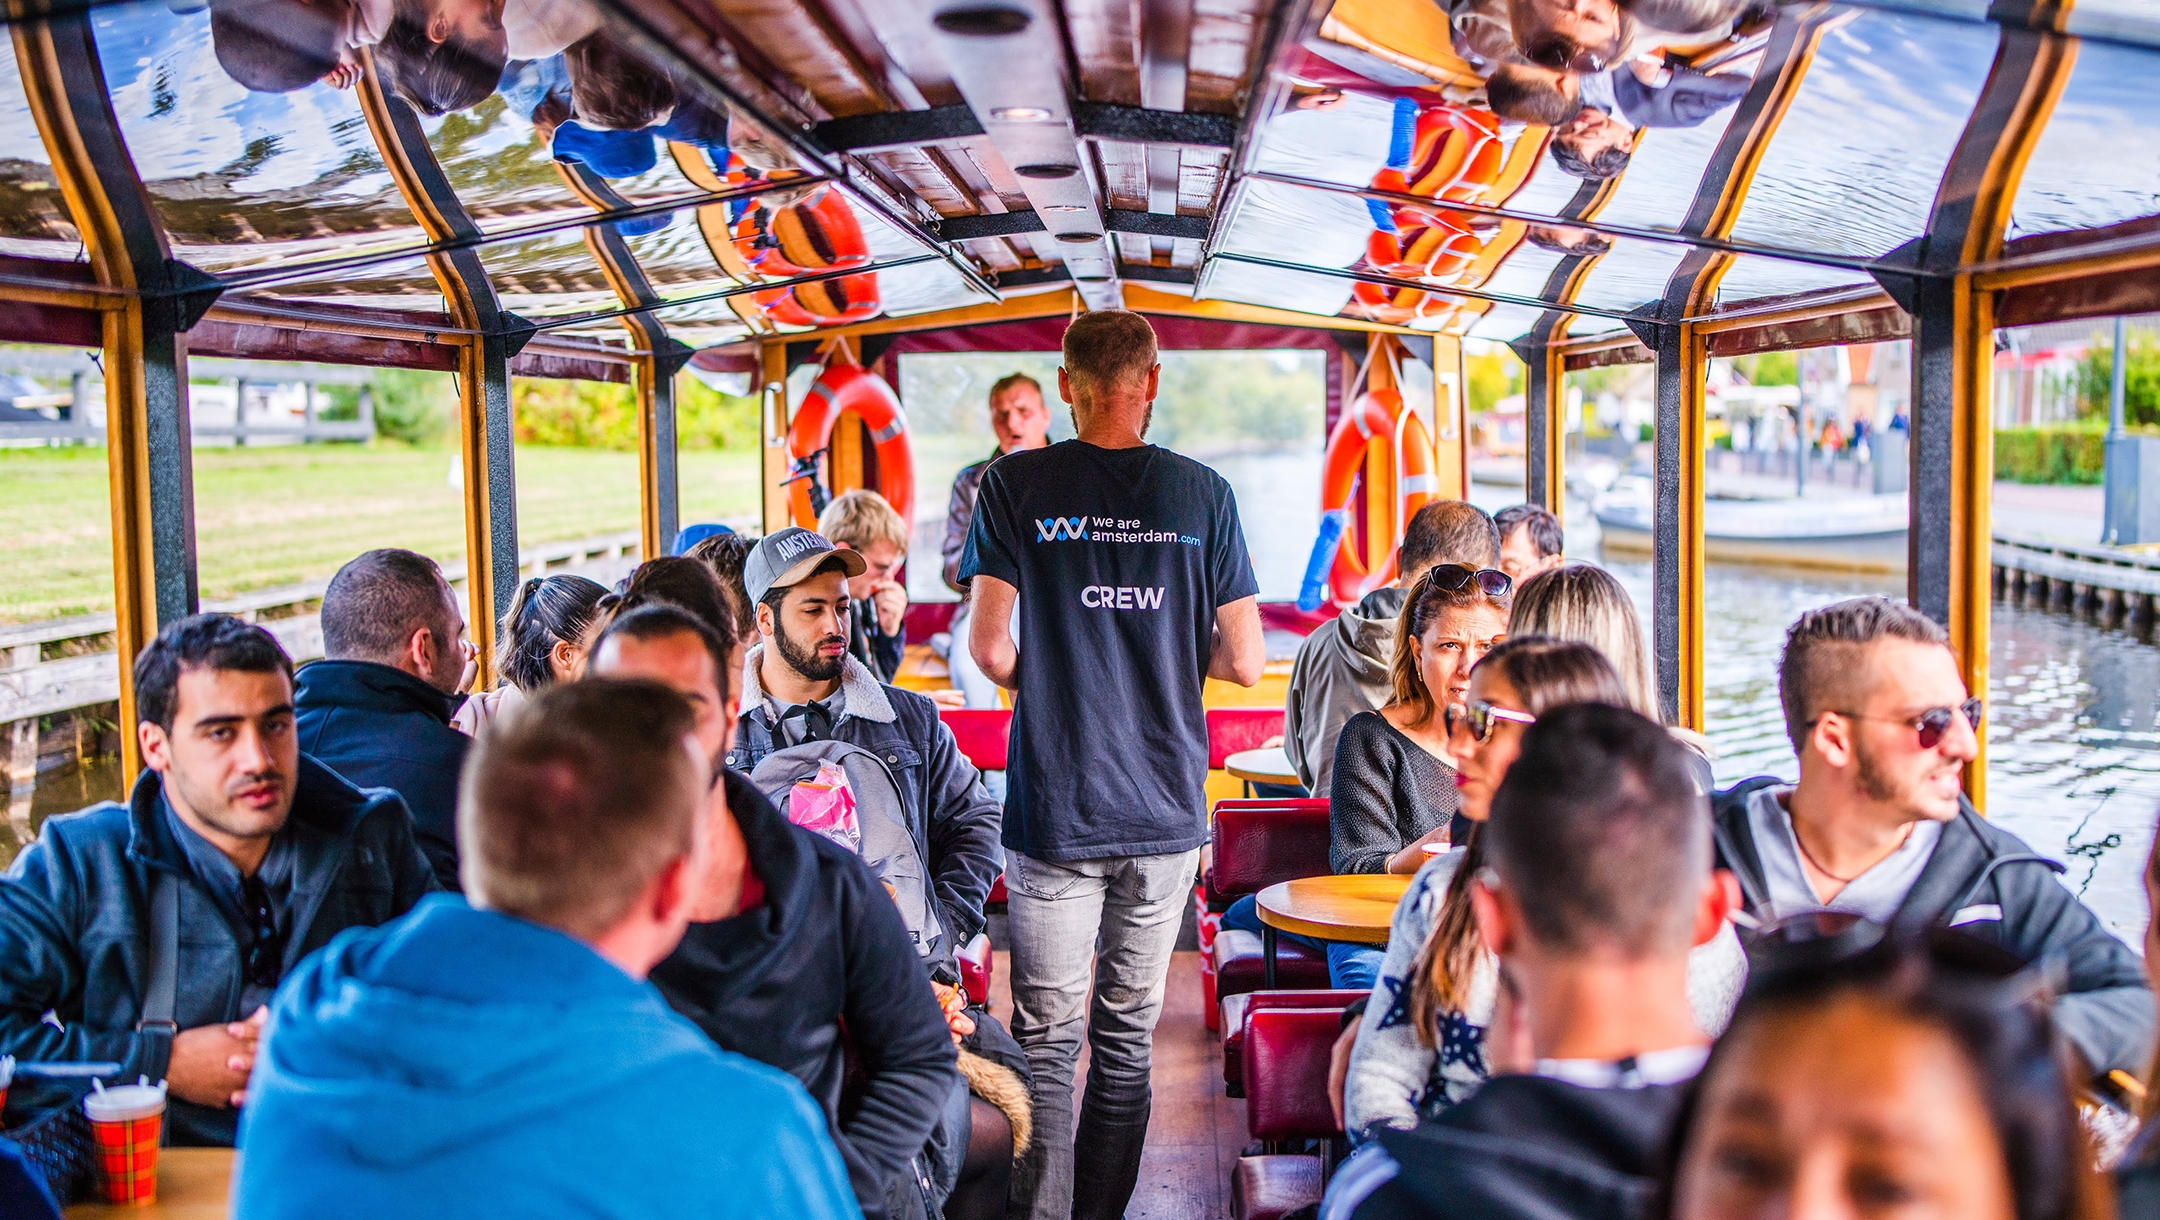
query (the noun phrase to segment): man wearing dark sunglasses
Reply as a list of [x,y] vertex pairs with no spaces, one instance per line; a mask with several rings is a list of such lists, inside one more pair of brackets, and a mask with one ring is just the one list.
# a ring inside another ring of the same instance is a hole
[[[346,928],[386,923],[438,886],[404,801],[389,788],[358,789],[298,748],[291,661],[267,630],[214,613],[167,625],[135,661],[136,731],[145,766],[128,801],[50,818],[0,881],[0,1050],[28,1060],[117,1060],[122,1081],[144,1075],[170,1084],[169,1143],[232,1146],[266,1005],[293,964]],[[8,1094],[10,1125],[71,1100],[84,1089],[19,1078]]]
[[1823,907],[1854,914],[1881,924],[1947,925],[1995,942],[2027,961],[2054,959],[2066,968],[2057,1021],[2092,1073],[2141,1070],[2152,1048],[2155,1006],[2139,959],[2055,878],[2062,866],[2036,854],[2021,840],[1984,820],[1962,795],[1963,768],[1975,759],[1984,705],[1968,693],[1942,628],[1904,603],[1882,598],[1857,598],[1804,613],[1789,630],[1780,671],[1780,692],[1800,771],[1797,785],[1758,776],[1719,796],[1714,814],[1721,861],[1739,877],[1747,909],[1764,921]]

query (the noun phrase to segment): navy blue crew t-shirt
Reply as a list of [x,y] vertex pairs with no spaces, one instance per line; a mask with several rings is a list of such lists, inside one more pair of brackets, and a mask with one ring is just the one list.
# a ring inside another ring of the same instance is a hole
[[1204,465],[1155,446],[1110,450],[1074,440],[999,457],[985,472],[959,572],[962,580],[986,574],[1018,588],[1021,649],[1003,838],[1005,847],[1039,860],[1064,861],[1188,851],[1205,841],[1207,742],[1202,696],[1218,607],[1258,593],[1229,483]]

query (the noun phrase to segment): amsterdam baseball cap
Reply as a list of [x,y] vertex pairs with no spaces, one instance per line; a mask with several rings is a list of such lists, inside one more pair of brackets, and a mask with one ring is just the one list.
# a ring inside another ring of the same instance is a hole
[[855,551],[836,548],[831,541],[816,532],[798,527],[788,527],[765,536],[752,548],[745,560],[743,574],[745,590],[752,605],[760,603],[772,588],[792,586],[807,578],[829,559],[836,559],[844,565],[845,574],[850,577],[862,575],[867,569],[866,560]]

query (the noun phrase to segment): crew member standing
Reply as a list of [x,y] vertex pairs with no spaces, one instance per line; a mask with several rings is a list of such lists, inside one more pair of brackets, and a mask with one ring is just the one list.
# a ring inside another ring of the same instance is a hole
[[[1230,486],[1208,467],[1144,442],[1160,375],[1153,329],[1136,313],[1111,309],[1083,315],[1065,332],[1058,389],[1072,408],[1079,439],[999,458],[984,474],[959,578],[973,581],[972,656],[987,677],[1016,693],[1005,822],[1014,1021],[1034,1075],[1035,1140],[1016,1177],[1015,1194],[1038,1218],[1121,1217],[1137,1180],[1150,1111],[1150,1050],[1170,960],[1205,833],[1207,745],[1201,687],[1210,675],[1252,687],[1265,665],[1257,588]],[[1076,1131],[1071,1124],[1072,1075],[1085,1029],[1093,1059]],[[1018,599],[1025,659],[1008,628]]]
[[1047,446],[1050,416],[1038,382],[1024,373],[1014,372],[993,383],[988,396],[991,427],[998,445],[991,455],[962,469],[955,479],[948,510],[946,535],[942,550],[942,574],[946,584],[963,597],[951,625],[953,647],[948,659],[954,686],[965,694],[968,708],[991,709],[999,707],[998,688],[976,668],[967,644],[970,605],[967,585],[958,575],[970,529],[981,479],[991,463],[1007,453]]

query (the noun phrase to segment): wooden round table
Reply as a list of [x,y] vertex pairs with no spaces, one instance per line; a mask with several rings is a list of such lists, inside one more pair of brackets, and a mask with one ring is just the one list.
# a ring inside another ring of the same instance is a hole
[[1271,989],[1275,984],[1276,943],[1278,930],[1322,940],[1384,945],[1388,939],[1394,911],[1413,878],[1411,874],[1352,874],[1311,877],[1278,883],[1261,890],[1256,897],[1257,913],[1263,925],[1264,982]]
[[1293,786],[1302,786],[1301,781],[1281,746],[1273,746],[1233,753],[1226,758],[1224,768],[1227,773],[1248,783],[1262,783]]

